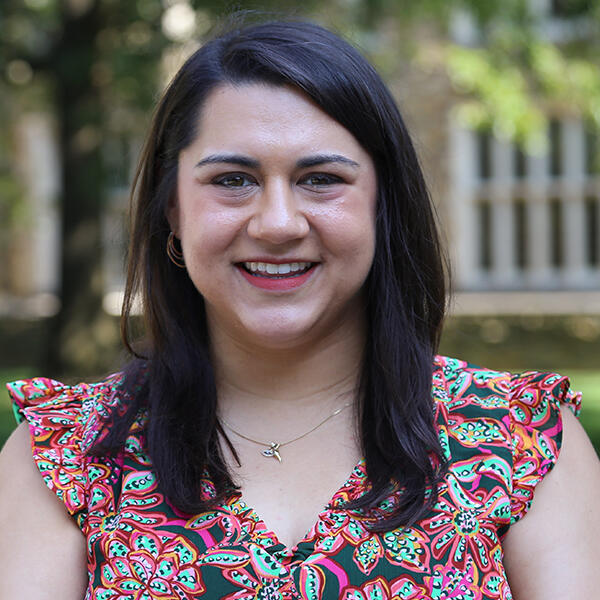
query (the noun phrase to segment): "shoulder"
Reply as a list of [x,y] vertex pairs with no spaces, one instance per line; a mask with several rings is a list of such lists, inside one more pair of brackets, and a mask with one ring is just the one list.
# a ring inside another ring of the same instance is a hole
[[592,597],[600,582],[600,575],[595,567],[600,559],[600,520],[595,505],[600,489],[600,463],[585,433],[577,420],[581,406],[581,395],[571,390],[568,378],[556,373],[532,371],[517,373],[487,369],[453,358],[437,357],[434,366],[433,391],[438,411],[438,424],[449,461],[449,480],[461,483],[454,486],[467,496],[474,489],[493,489],[500,500],[494,516],[501,537],[507,573],[515,598],[541,599],[550,597],[573,598]]
[[24,416],[26,411],[51,405],[57,408],[62,407],[66,410],[80,406],[88,411],[95,409],[101,410],[118,401],[118,394],[123,378],[123,373],[114,373],[97,382],[89,383],[83,382],[72,385],[65,384],[50,378],[40,377],[10,382],[7,385],[9,396],[15,406],[16,410]]
[[539,423],[552,414],[558,414],[557,409],[562,405],[568,406],[575,415],[579,416],[581,405],[581,394],[571,390],[568,377],[552,372],[528,371],[517,373],[490,369],[457,359],[438,355],[434,361],[433,386],[435,399],[447,406],[449,410],[459,411],[471,408],[473,412],[489,410],[509,411],[515,421],[523,423]]
[[514,451],[529,444],[526,438],[536,438],[544,434],[560,448],[562,427],[561,407],[567,407],[577,418],[581,410],[581,393],[571,390],[568,377],[553,372],[527,371],[516,373],[485,368],[454,358],[439,356],[435,359],[433,375],[433,394],[436,404],[448,416],[450,424],[459,425],[465,421],[488,420],[498,422],[498,426],[505,429]]
[[600,573],[597,568],[600,561],[600,516],[597,509],[597,500],[600,495],[600,462],[587,436],[572,412],[563,406],[561,410],[563,428],[560,454],[555,466],[541,482],[535,493],[535,499],[526,517],[511,527],[503,542],[506,569],[515,597],[534,600],[552,597],[569,599],[589,598],[594,597],[600,584]]
[[50,378],[40,377],[9,382],[6,387],[10,398],[15,406],[16,411],[24,416],[25,411],[50,405],[72,409],[79,405],[87,409],[106,406],[117,399],[117,394],[123,379],[123,373],[114,373],[97,382],[91,383],[84,382],[73,385],[68,385]]
[[[120,388],[121,374],[116,374],[96,383],[82,383],[70,386],[51,379],[41,378],[12,382],[7,386],[17,420],[23,424],[19,430],[29,434],[29,458],[36,467],[44,483],[63,503],[70,514],[82,525],[87,515],[88,477],[88,468],[93,459],[87,454],[106,430],[111,411],[121,403]],[[7,461],[15,460],[9,447],[7,451],[10,455]],[[18,440],[24,433],[16,433]]]
[[[51,509],[60,506],[45,487],[31,455],[31,441],[27,425],[23,422],[13,432],[0,452],[0,482],[4,483],[10,481],[10,485],[0,485],[0,518],[15,517],[15,512],[26,503],[31,503],[35,506],[39,506],[40,510],[44,507]],[[54,513],[64,518],[65,523],[67,515],[63,509]]]
[[563,411],[568,410],[574,421],[581,409],[581,394],[571,391],[568,378],[555,373],[532,371],[517,373],[487,369],[449,357],[436,357],[433,380],[433,391],[438,409],[438,423],[442,442],[446,449],[451,469],[482,469],[484,464],[495,482],[499,482],[506,491],[510,505],[510,524],[516,523],[528,512],[537,486],[557,462],[563,439]]
[[26,423],[21,423],[10,436],[6,442],[0,453],[0,475],[3,480],[15,482],[26,479],[34,473],[36,481],[40,479],[31,459],[30,440],[28,429]]
[[[24,422],[13,433],[0,453],[0,552],[0,597],[38,598],[45,597],[82,598],[85,583],[85,539],[58,499],[45,486],[31,455],[30,438],[27,426]],[[65,571],[70,574],[68,578],[64,578]]]
[[17,422],[28,422],[33,439],[59,434],[63,446],[68,438],[84,453],[92,446],[113,409],[121,403],[120,387],[123,375],[116,373],[98,382],[67,385],[55,380],[42,377],[11,382],[7,386],[9,396],[12,401]]

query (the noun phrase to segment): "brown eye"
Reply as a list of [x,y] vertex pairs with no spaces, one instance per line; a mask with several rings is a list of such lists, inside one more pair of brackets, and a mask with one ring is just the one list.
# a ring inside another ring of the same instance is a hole
[[317,173],[315,174],[311,174],[302,179],[301,183],[309,186],[316,187],[320,187],[337,184],[342,182],[342,178],[329,174]]
[[233,174],[228,174],[217,177],[213,181],[214,184],[232,188],[236,188],[245,187],[254,184],[254,180],[253,180],[244,174],[236,173],[231,173]]

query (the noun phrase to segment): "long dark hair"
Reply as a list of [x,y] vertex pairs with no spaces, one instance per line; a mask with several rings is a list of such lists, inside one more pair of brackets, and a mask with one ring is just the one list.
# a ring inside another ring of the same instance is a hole
[[[126,347],[136,356],[124,370],[122,408],[113,414],[110,430],[94,452],[118,452],[139,409],[147,409],[149,417],[146,433],[147,446],[161,485],[171,503],[186,514],[202,512],[236,488],[224,461],[218,438],[217,399],[203,299],[185,272],[170,262],[165,251],[169,227],[165,215],[169,198],[175,192],[179,154],[195,139],[200,112],[207,95],[218,85],[257,82],[292,86],[304,92],[325,112],[347,129],[375,161],[378,184],[375,257],[365,287],[368,332],[360,381],[358,425],[371,490],[347,507],[374,515],[370,526],[377,531],[415,523],[436,500],[437,488],[445,463],[434,422],[431,382],[434,356],[438,344],[446,303],[445,270],[432,205],[413,145],[393,98],[375,70],[353,46],[324,28],[307,22],[279,21],[243,27],[218,36],[195,52],[179,70],[160,101],[140,161],[132,194],[132,220],[128,271],[121,329]],[[145,325],[144,347],[131,347],[130,316],[134,298],[141,298]],[[217,499],[203,498],[198,484],[207,471],[217,490]],[[391,512],[376,508],[396,490]]]

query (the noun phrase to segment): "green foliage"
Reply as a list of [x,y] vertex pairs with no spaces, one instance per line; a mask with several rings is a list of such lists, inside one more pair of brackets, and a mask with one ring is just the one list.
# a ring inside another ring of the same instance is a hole
[[[475,126],[492,126],[496,133],[505,137],[516,138],[531,150],[544,150],[543,133],[547,129],[547,115],[557,111],[583,115],[600,126],[600,46],[598,42],[600,1],[592,0],[556,3],[561,17],[535,13],[534,3],[514,0],[501,3],[465,2],[478,17],[479,27],[476,47],[461,47],[450,43],[447,52],[447,70],[457,89],[469,93],[473,99],[464,109],[462,115],[469,124]],[[497,11],[477,12],[482,5],[497,5]]]
[[[436,38],[427,37],[424,42],[431,57],[431,45],[441,45],[441,51],[435,55],[438,65],[445,70],[458,91],[468,97],[459,110],[459,117],[472,127],[491,126],[501,135],[518,138],[530,147],[541,147],[548,106],[553,102],[587,115],[590,120],[600,124],[599,22],[600,0],[562,0],[553,3],[563,18],[560,42],[548,40],[554,22],[535,10],[535,4],[524,0],[504,0],[500,2],[482,2],[478,0],[392,0],[334,0],[327,3],[287,1],[282,3],[268,0],[224,3],[213,0],[191,0],[187,2],[92,0],[80,3],[71,3],[58,0],[5,0],[0,7],[0,71],[13,75],[13,87],[27,85],[55,68],[56,51],[71,19],[76,18],[76,6],[87,7],[96,14],[97,32],[88,47],[93,56],[90,78],[91,85],[102,98],[106,113],[100,129],[104,134],[119,132],[139,136],[147,124],[147,114],[164,82],[164,74],[161,70],[165,55],[186,55],[193,46],[192,40],[201,39],[224,14],[237,8],[267,12],[271,10],[300,14],[313,14],[320,20],[350,35],[385,67],[391,60],[398,61],[398,52],[419,49],[424,26],[437,32]],[[453,39],[452,26],[460,15],[471,20],[474,30],[472,43],[458,46]],[[87,64],[80,55],[73,55],[61,67],[69,72],[76,72]],[[382,28],[399,32],[390,48],[389,36],[379,35]]]
[[462,102],[457,109],[457,117],[470,128],[479,128],[492,127],[497,135],[506,138],[515,138],[531,149],[544,148],[546,138],[547,118],[546,113],[529,91],[526,77],[522,71],[513,64],[501,65],[495,63],[489,49],[472,49],[450,44],[447,51],[447,69],[456,89],[462,93],[470,95],[470,99]]
[[557,14],[540,11],[536,3],[525,0],[504,0],[500,2],[483,2],[479,0],[395,0],[384,2],[377,0],[337,0],[315,12],[319,19],[347,34],[368,52],[385,74],[397,72],[401,58],[419,62],[423,68],[436,70],[447,75],[462,101],[457,105],[457,116],[468,127],[493,129],[498,136],[515,139],[527,150],[537,152],[545,150],[548,116],[554,112],[568,112],[587,117],[590,123],[600,124],[600,0],[555,0],[552,4]]
[[457,90],[470,95],[472,100],[464,102],[460,108],[459,116],[467,125],[477,128],[491,125],[498,135],[508,138],[516,138],[534,151],[543,149],[549,113],[554,107],[584,115],[598,126],[600,122],[600,74],[597,64],[587,59],[570,57],[557,46],[541,39],[528,39],[519,57],[506,50],[500,54],[497,48],[491,47],[473,49],[454,45],[448,45],[446,57],[448,72]]

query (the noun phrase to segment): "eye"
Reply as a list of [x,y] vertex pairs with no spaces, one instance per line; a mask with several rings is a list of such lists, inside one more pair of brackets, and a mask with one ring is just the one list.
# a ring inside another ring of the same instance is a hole
[[340,183],[343,183],[343,180],[339,177],[335,175],[323,173],[313,173],[304,177],[300,182],[303,185],[307,185],[313,187],[321,187],[328,186]]
[[212,180],[212,184],[218,185],[229,188],[242,188],[255,183],[255,180],[247,175],[242,173],[228,173],[217,177]]

